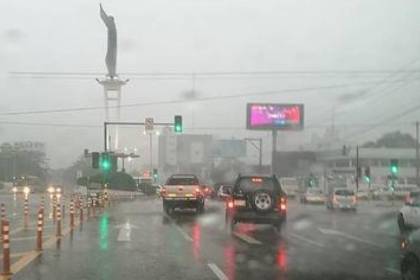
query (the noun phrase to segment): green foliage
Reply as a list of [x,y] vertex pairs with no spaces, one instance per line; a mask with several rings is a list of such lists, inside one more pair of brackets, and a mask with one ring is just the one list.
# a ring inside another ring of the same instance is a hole
[[364,144],[363,147],[368,148],[415,148],[416,146],[416,139],[411,136],[410,134],[406,133],[402,133],[399,131],[394,131],[396,132],[387,133],[385,134],[381,137],[375,142],[374,141],[370,141]]

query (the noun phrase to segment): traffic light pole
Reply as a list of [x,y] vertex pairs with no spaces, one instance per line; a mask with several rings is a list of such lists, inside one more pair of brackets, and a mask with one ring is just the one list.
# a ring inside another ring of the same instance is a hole
[[359,147],[357,144],[356,149],[356,189],[357,193],[359,189],[359,178],[360,174],[359,173]]
[[420,183],[419,178],[420,170],[419,153],[419,121],[417,121],[416,124],[416,183],[418,187],[420,187]]
[[[145,122],[104,122],[104,150],[105,152],[108,151],[107,131],[107,127],[110,126],[114,125],[123,126],[145,126]],[[162,127],[169,126],[174,126],[174,123],[169,123],[161,122],[159,123],[153,123],[154,126],[164,126]]]

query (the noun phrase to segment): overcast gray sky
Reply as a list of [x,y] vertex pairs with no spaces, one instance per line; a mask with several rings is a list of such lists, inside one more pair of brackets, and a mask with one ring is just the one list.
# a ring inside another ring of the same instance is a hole
[[[216,71],[327,70],[406,70],[419,68],[420,33],[420,1],[396,0],[363,0],[355,1],[333,0],[253,0],[160,0],[146,1],[111,0],[102,2],[106,11],[115,17],[118,33],[118,72],[191,72]],[[196,83],[198,97],[219,96],[289,89],[349,84],[354,86],[331,89],[253,96],[231,99],[170,105],[148,106],[123,109],[122,120],[141,121],[149,115],[160,121],[171,121],[175,114],[182,113],[187,133],[214,133],[222,137],[267,136],[267,133],[245,131],[245,103],[250,102],[305,102],[307,128],[303,133],[282,134],[282,146],[292,148],[309,143],[313,132],[321,133],[331,121],[334,109],[336,123],[376,123],[409,109],[418,102],[419,74],[398,73],[393,75],[385,74],[355,75],[306,75],[211,79],[197,78]],[[103,91],[94,79],[30,79],[11,77],[8,71],[89,72],[105,72],[106,30],[99,16],[99,2],[84,0],[43,0],[33,1],[16,0],[0,2],[2,13],[0,28],[0,90],[1,94],[0,113],[35,110],[97,106],[103,106]],[[93,111],[11,116],[0,115],[0,141],[38,140],[47,142],[51,167],[63,167],[72,163],[83,148],[100,149],[102,144],[102,128],[76,128],[3,124],[9,122],[84,124],[101,125],[104,118],[103,109]],[[192,86],[192,80],[150,80],[132,79],[123,91],[123,104],[181,99]],[[377,137],[384,131],[395,129],[414,131],[407,123],[416,119],[420,112],[415,112],[368,133],[362,133],[364,127],[340,128],[341,136],[351,135],[351,143]],[[145,148],[147,144],[140,130],[124,129],[123,146]],[[197,130],[197,128],[222,126],[244,128],[232,130]]]

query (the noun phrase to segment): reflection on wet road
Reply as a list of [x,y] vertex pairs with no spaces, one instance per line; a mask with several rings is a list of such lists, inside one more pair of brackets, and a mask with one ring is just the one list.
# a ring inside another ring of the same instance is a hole
[[380,207],[371,202],[360,205],[357,213],[350,212],[328,211],[322,205],[304,205],[290,201],[287,224],[280,233],[269,226],[242,224],[237,225],[231,235],[225,228],[223,203],[216,201],[207,201],[205,214],[198,215],[190,211],[176,212],[168,216],[163,214],[161,202],[158,198],[140,198],[117,203],[83,225],[82,229],[74,232],[71,238],[64,238],[59,249],[55,247],[44,250],[41,256],[16,274],[13,279],[231,279],[399,279],[399,238],[395,217],[396,207]]

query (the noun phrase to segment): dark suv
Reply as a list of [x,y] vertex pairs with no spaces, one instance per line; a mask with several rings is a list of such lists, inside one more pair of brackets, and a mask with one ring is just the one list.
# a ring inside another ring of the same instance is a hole
[[280,230],[282,225],[286,221],[287,207],[287,198],[286,194],[282,189],[280,184],[276,176],[239,176],[236,181],[231,192],[230,197],[226,204],[226,222],[230,231],[237,222],[260,224],[272,224],[276,229]]

